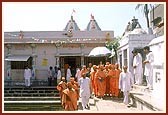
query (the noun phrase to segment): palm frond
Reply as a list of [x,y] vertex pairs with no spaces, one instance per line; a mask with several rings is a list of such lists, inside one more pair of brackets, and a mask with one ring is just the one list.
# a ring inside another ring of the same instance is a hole
[[137,10],[144,4],[137,4],[137,7],[136,5],[135,10]]

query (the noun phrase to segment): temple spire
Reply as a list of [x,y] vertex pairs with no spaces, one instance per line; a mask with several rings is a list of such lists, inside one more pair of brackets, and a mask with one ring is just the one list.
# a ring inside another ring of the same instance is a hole
[[101,30],[93,15],[91,13],[91,17],[90,22],[89,22],[86,30],[89,31],[96,31],[94,30],[98,31],[96,30],[100,31],[101,31]]

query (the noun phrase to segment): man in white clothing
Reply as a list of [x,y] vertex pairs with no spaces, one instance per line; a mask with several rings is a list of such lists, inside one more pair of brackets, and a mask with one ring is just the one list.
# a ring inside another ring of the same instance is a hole
[[124,98],[123,103],[128,106],[129,102],[129,91],[131,90],[133,83],[134,83],[133,78],[131,73],[127,71],[127,66],[123,66],[123,69],[124,71],[120,73],[119,82],[119,89],[123,92],[124,96]]
[[61,71],[59,67],[58,68],[57,79],[57,83],[58,85],[61,81]]
[[140,53],[139,54],[137,50],[133,50],[132,52],[134,57],[133,60],[133,68],[134,72],[133,70],[134,74],[135,84],[137,85],[141,85],[142,83],[142,57]]
[[24,71],[25,85],[26,87],[30,87],[30,79],[32,75],[31,73],[31,69],[27,68],[29,67],[27,65]]
[[146,58],[144,62],[143,63],[145,64],[145,68],[144,75],[146,76],[147,88],[151,89],[152,91],[153,87],[153,68],[154,56],[152,52],[151,52],[149,47],[147,46],[145,47],[144,48],[144,53],[146,54]]
[[72,76],[70,68],[70,65],[67,70],[66,77],[67,82],[70,82],[70,77]]
[[83,75],[82,73],[82,76],[79,80],[80,92],[80,96],[82,100],[82,104],[83,110],[85,109],[89,109],[89,104],[88,106],[90,95],[91,91],[90,93],[90,78],[86,77],[86,76],[85,72]]
[[80,72],[81,71],[80,68],[81,67],[77,67],[76,73],[75,76],[77,83],[81,77]]

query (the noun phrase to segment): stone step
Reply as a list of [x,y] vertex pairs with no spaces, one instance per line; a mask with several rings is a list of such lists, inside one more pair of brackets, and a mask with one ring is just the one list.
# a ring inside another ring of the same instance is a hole
[[4,105],[4,110],[7,111],[61,111],[63,110],[60,102],[58,101],[51,101],[53,102],[49,101],[39,101],[41,102],[37,101],[30,101],[32,102],[28,101],[24,101],[20,102],[20,101],[16,103],[14,102],[12,102],[8,103],[10,102],[5,102]]
[[[61,101],[60,100],[52,101],[54,100],[47,101],[49,100],[46,101],[42,100],[44,101],[39,100],[41,101],[34,100],[36,101],[4,101],[4,104],[25,104],[25,103],[32,104],[45,104],[43,103],[51,104],[56,103],[54,104],[61,103]],[[26,105],[26,106],[27,106],[28,105]]]
[[22,112],[29,111],[40,111],[38,112],[45,111],[64,111],[62,107],[59,107],[55,106],[57,107],[53,106],[55,107],[49,105],[48,106],[36,107],[22,107],[18,106],[20,107],[13,106],[9,106],[4,108],[4,111],[24,111]]
[[28,88],[21,86],[15,86],[11,87],[4,87],[4,90],[57,90],[56,87],[57,86],[40,86],[42,87],[38,86],[35,86]]
[[4,93],[60,93],[56,90],[5,90]]
[[[137,107],[138,109],[142,110],[146,110],[159,111],[163,111],[164,109],[163,105],[164,106],[164,105],[162,101],[159,102],[159,101],[153,93],[153,90],[150,90],[145,87],[147,86],[142,86],[134,85],[133,88],[134,89],[130,91],[130,96],[132,100],[133,105]],[[158,104],[161,103],[162,105]]]
[[57,93],[8,93],[6,94],[5,92],[4,97],[13,97],[18,96],[16,97],[25,96],[30,96],[28,97],[32,96],[30,97],[36,96],[34,97],[43,96],[48,96],[52,97],[50,96],[56,97],[60,95]]
[[38,101],[43,101],[41,100],[47,101],[45,100],[49,101],[54,100],[52,101],[60,100],[60,97],[4,97],[4,101],[35,101],[33,100]]
[[20,86],[16,86],[12,87],[5,87],[4,90],[4,96],[7,97],[11,97],[16,96],[14,97],[23,96],[37,96],[35,97],[40,96],[59,96],[59,91],[55,89],[57,88],[54,86],[52,86],[48,87],[50,86],[45,86],[39,87],[39,86],[27,88]]

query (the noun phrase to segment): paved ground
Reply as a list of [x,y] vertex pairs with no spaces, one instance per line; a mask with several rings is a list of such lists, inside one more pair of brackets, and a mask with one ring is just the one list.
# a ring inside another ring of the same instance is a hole
[[101,113],[139,113],[150,112],[154,112],[152,111],[144,111],[140,110],[137,108],[132,106],[128,107],[124,104],[122,103],[123,99],[124,98],[119,98],[105,97],[104,99],[92,98],[91,98],[89,102],[90,104],[90,109],[82,110],[81,101],[79,100],[78,112],[86,112],[90,113],[91,112],[96,113],[94,112],[98,113],[96,112]]

